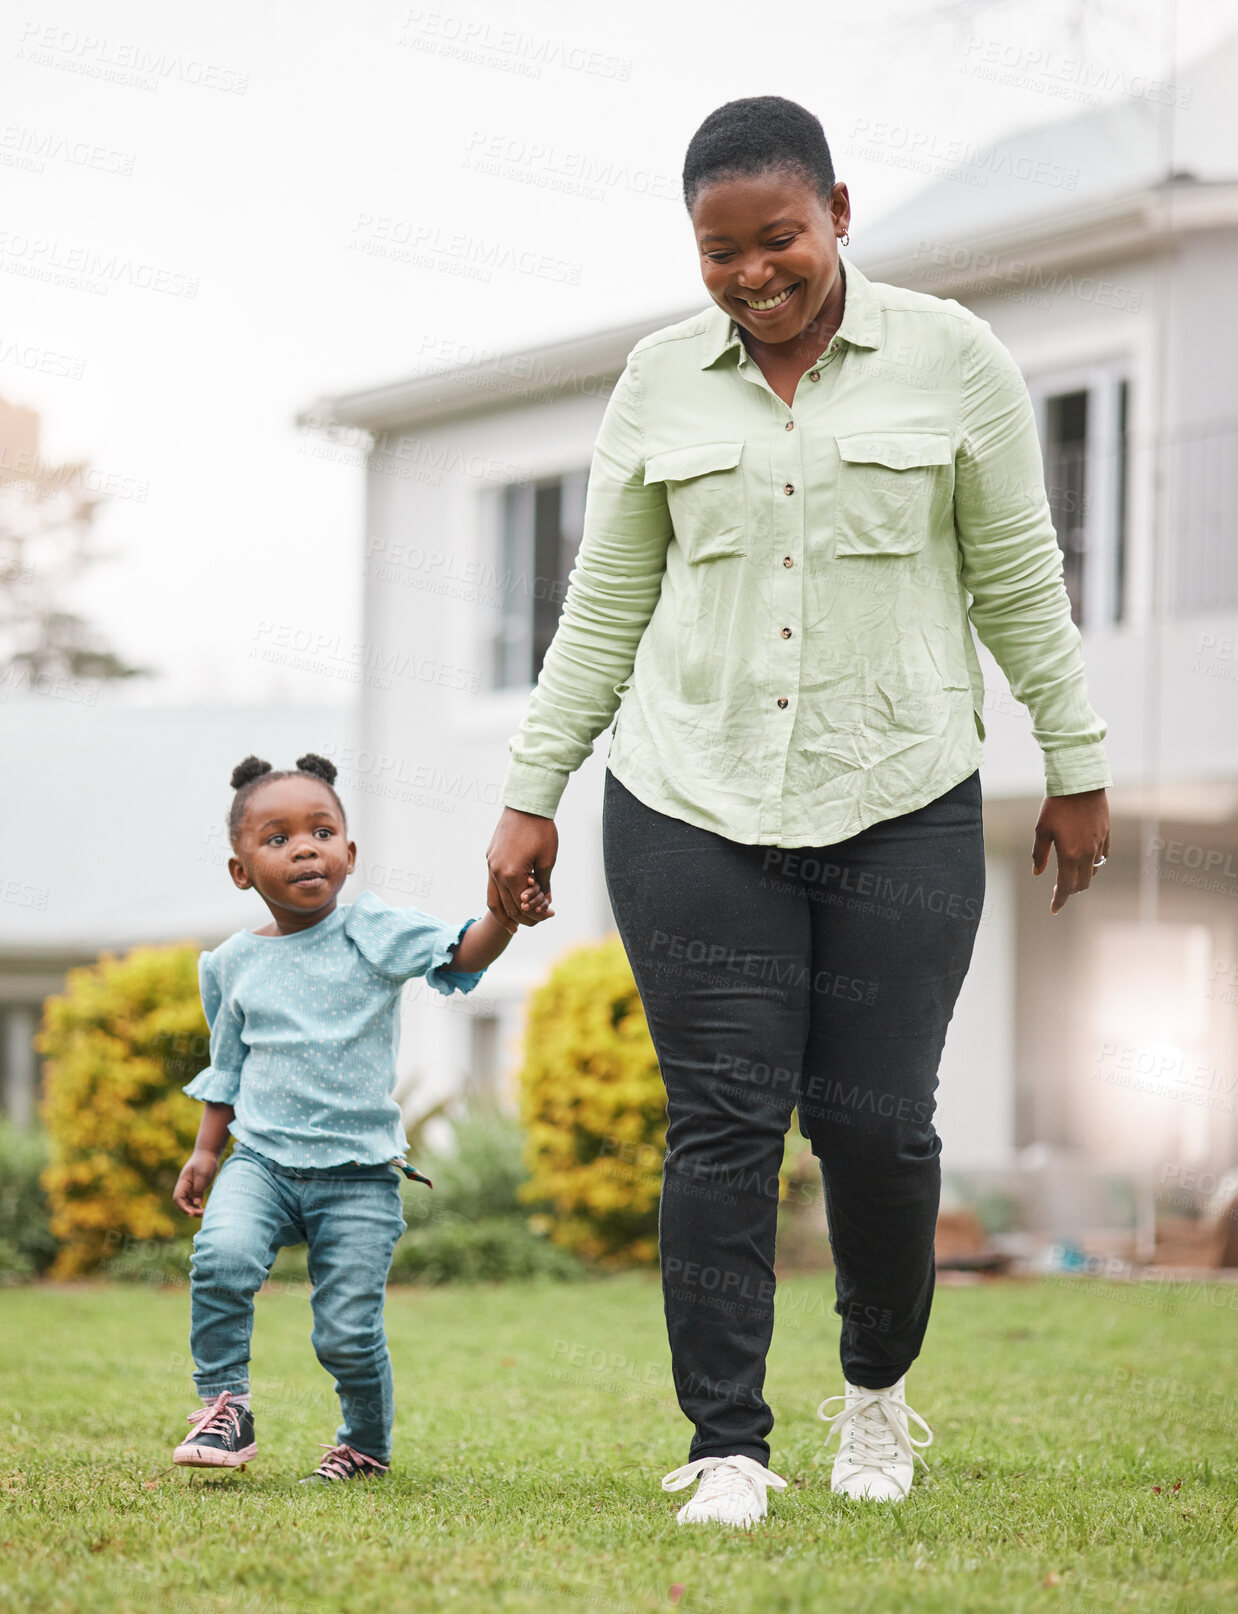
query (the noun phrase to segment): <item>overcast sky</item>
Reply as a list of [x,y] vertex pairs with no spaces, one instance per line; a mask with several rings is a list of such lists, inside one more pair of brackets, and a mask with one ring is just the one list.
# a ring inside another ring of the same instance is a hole
[[[94,573],[85,603],[120,651],[162,673],[125,697],[136,701],[323,700],[322,680],[273,670],[246,655],[253,622],[269,616],[356,636],[363,532],[361,471],[311,458],[293,417],[317,395],[400,378],[443,359],[522,346],[706,301],[677,181],[686,141],[712,107],[737,96],[778,92],[819,114],[853,201],[852,250],[862,249],[864,227],[927,181],[897,164],[847,159],[863,120],[898,122],[950,141],[980,142],[1083,110],[1056,64],[1068,57],[1094,66],[1111,82],[1165,76],[1168,0],[1037,0],[1031,4],[789,0],[768,7],[718,0],[709,8],[636,0],[605,10],[538,0],[461,0],[442,9],[383,0],[233,0],[192,8],[66,0],[49,8],[9,6],[0,25],[0,182],[0,397],[41,411],[44,458],[86,457],[113,493],[99,529],[114,558]],[[1238,0],[1178,4],[1175,41],[1181,63],[1238,26]],[[986,52],[1021,65],[1016,85],[992,83],[973,70]],[[424,267],[382,256],[381,242],[417,239]],[[459,274],[461,255],[500,263],[476,279]]]

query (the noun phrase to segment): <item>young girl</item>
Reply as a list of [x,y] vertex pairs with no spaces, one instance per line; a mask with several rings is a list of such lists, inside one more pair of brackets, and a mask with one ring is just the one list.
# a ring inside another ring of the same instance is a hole
[[[404,1229],[398,1174],[408,1145],[394,1098],[398,1006],[404,981],[421,976],[439,993],[470,992],[511,939],[517,924],[486,914],[455,929],[413,908],[392,908],[371,893],[337,906],[338,893],[356,863],[330,761],[309,753],[288,773],[250,756],[232,774],[229,872],[237,888],[258,890],[272,917],[260,930],[241,931],[200,959],[200,990],[210,1029],[211,1064],[184,1089],[206,1105],[192,1155],[180,1173],[173,1199],[186,1214],[204,1217],[192,1253],[190,1341],[202,1409],[190,1415],[191,1432],[173,1453],[174,1464],[235,1469],[257,1451],[248,1380],[254,1297],[282,1246],[307,1243],[315,1354],[335,1379],[344,1420],[321,1462],[303,1483],[371,1478],[388,1472],[394,1389],[383,1320],[385,1284],[395,1244]],[[531,877],[520,904],[532,920],[552,917],[549,901]],[[229,1132],[235,1144],[203,1212],[203,1200]]]

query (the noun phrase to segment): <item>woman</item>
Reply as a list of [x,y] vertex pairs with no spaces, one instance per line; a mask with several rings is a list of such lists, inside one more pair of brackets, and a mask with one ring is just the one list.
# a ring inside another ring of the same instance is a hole
[[1109,849],[1105,726],[1090,707],[1025,383],[989,326],[957,303],[870,282],[839,254],[851,215],[819,122],[804,108],[776,96],[724,104],[701,124],[686,153],[683,190],[713,308],[638,342],[607,406],[590,473],[584,535],[557,632],[511,752],[502,816],[489,850],[491,910],[524,923],[518,900],[531,869],[547,893],[557,845],[553,816],[567,780],[619,708],[605,783],[604,852],[611,903],[641,994],[669,1097],[659,1251],[677,1398],[695,1428],[689,1463],[662,1481],[669,1490],[700,1482],[678,1518],[749,1526],[766,1514],[772,1415],[761,1394],[773,1317],[777,1174],[793,1109],[821,1164],[835,1261],[844,1391],[818,1410],[840,1436],[831,1487],[852,1497],[903,1500],[931,1431],[905,1401],[904,1378],[921,1347],[932,1297],[940,1147],[932,1122],[940,1052],[973,947],[985,890],[980,780],[983,684],[968,618],[1004,670],[1044,752],[1047,794],[1035,829],[1034,872],[1058,853],[1052,911],[1087,885]]

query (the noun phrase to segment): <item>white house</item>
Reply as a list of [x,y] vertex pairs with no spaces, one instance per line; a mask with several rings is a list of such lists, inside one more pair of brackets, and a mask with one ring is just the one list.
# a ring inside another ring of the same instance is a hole
[[[1238,331],[1230,300],[1238,263],[1238,41],[1189,71],[1189,106],[1137,99],[1018,135],[976,156],[876,226],[864,223],[862,183],[847,173],[857,214],[849,252],[868,276],[963,300],[990,322],[1023,368],[1038,407],[1050,494],[1097,708],[1106,719],[1114,775],[1112,855],[1088,894],[1050,916],[1051,874],[1032,878],[1031,847],[1044,779],[1027,717],[986,652],[986,828],[989,892],[975,960],[946,1045],[938,1119],[951,1165],[1003,1165],[1028,1144],[1058,1145],[1174,1183],[1221,1171],[1238,1158]],[[554,624],[581,523],[585,475],[608,392],[637,338],[694,310],[678,308],[633,325],[315,403],[301,419],[368,453],[364,616],[370,659],[356,744],[341,751],[342,785],[370,859],[420,882],[422,904],[448,917],[480,911],[506,750]],[[506,1092],[518,1051],[521,997],[564,949],[611,927],[599,849],[604,736],[563,800],[555,921],[521,936],[470,1000],[410,995],[402,1056],[421,1103],[470,1083]],[[912,385],[934,385],[914,352],[890,355]]]

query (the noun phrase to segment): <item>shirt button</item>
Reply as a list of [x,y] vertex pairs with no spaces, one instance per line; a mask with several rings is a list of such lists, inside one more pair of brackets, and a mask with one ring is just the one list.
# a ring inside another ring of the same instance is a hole
[[777,706],[781,709],[785,709],[788,705],[788,700],[784,696],[777,699]]
[[820,379],[820,371],[815,370],[810,373],[809,379],[813,382],[818,382]]
[[792,629],[785,627],[781,632],[781,636],[785,639],[792,637]]
[[788,420],[785,424],[785,431],[792,431],[794,428],[794,420]]
[[789,496],[793,494],[795,490],[794,485],[788,482],[784,487],[784,493]]
[[783,560],[783,564],[785,568],[789,568],[793,567],[794,561],[792,557],[786,556]]

